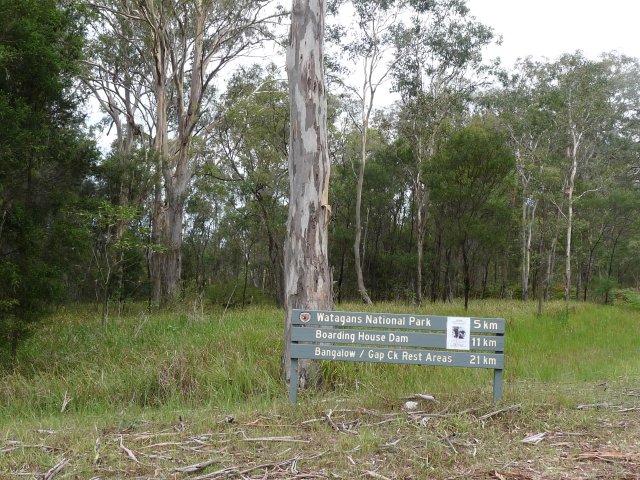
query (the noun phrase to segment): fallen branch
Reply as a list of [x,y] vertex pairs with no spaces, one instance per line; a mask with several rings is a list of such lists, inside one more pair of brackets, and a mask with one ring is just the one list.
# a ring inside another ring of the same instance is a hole
[[208,474],[202,475],[197,477],[193,477],[192,480],[207,480],[212,479],[218,476],[231,474],[232,473],[239,473],[239,467],[227,467]]
[[325,420],[325,418],[315,418],[313,419],[312,419],[301,422],[301,425],[308,425],[308,424],[320,422]]
[[616,451],[604,450],[606,451],[602,451],[584,452],[577,455],[577,459],[589,460],[593,459],[600,460],[608,462],[617,461],[631,462],[638,459],[638,455],[636,454],[625,453]]
[[291,480],[298,480],[317,479],[324,479],[329,478],[328,476],[320,473],[301,473],[291,477],[287,477]]
[[128,457],[136,463],[141,464],[141,463],[137,458],[133,451],[125,446],[124,445],[123,441],[123,437],[121,434],[120,439],[120,448],[126,453]]
[[68,405],[71,401],[72,400],[68,395],[68,391],[65,391],[65,392],[61,408],[61,413],[64,413]]
[[446,441],[449,447],[453,450],[455,454],[458,454],[458,452],[454,445],[453,444],[450,439],[450,436],[446,435],[439,436],[441,440],[442,440]]
[[482,421],[483,421],[503,413],[510,412],[508,411],[520,410],[522,406],[521,404],[516,404],[511,406],[498,410],[488,413],[480,417],[477,418]]
[[422,411],[419,411],[415,412],[407,412],[408,416],[413,417],[411,418],[415,420],[420,419],[425,417],[434,418],[449,418],[453,416],[457,415],[457,413],[445,414],[429,413]]
[[49,480],[53,479],[53,477],[65,468],[65,467],[69,462],[68,460],[63,458],[62,460],[48,471],[46,472],[44,476],[44,480]]
[[163,443],[158,443],[139,447],[139,450],[157,448],[155,447],[172,446],[184,446],[184,445],[189,442],[161,442]]
[[192,478],[191,480],[209,480],[222,475],[234,474],[241,477],[256,470],[272,468],[279,468],[291,464],[300,458],[298,456],[284,461],[268,463],[258,465],[242,470],[238,467],[229,467],[197,477]]
[[43,475],[42,474],[35,472],[11,472],[10,475],[20,477],[38,478]]
[[180,433],[173,430],[170,431],[163,431],[154,433],[146,432],[135,434],[135,440],[138,441],[146,440],[152,438],[160,436],[174,436],[179,434]]
[[288,436],[283,436],[279,437],[264,437],[248,438],[244,438],[243,441],[248,442],[282,442],[299,443],[303,443],[307,444],[310,443],[310,440],[303,440]]
[[640,410],[640,407],[631,407],[629,408],[622,408],[618,410],[619,413],[623,413],[627,412],[636,411]]
[[386,443],[381,446],[384,448],[392,448],[397,446],[397,445],[401,440],[399,437],[397,440],[391,441]]
[[331,417],[333,412],[333,410],[329,410],[325,416],[331,427],[337,432],[341,431],[340,430],[339,428],[332,419]]
[[237,473],[241,476],[252,472],[256,470],[271,468],[279,468],[291,464],[299,459],[299,457],[293,457],[293,458],[280,462],[275,462],[267,463],[248,468],[240,471]]
[[19,442],[10,442],[9,441],[10,445],[4,448],[0,449],[0,453],[6,453],[15,450],[20,449],[33,448],[37,448],[53,452],[61,450],[60,448],[54,447],[49,446],[41,444],[28,445],[22,444]]
[[[137,452],[144,457],[152,459],[157,459],[161,460],[172,461],[173,457],[168,456],[159,454],[148,454],[141,452]],[[95,462],[93,463],[97,463],[99,462]]]
[[373,478],[376,478],[382,480],[391,480],[391,479],[376,472],[372,471],[364,471],[363,474],[367,475]]
[[592,408],[623,408],[621,405],[616,405],[605,403],[597,403],[593,404],[589,404],[579,405],[575,409],[582,410]]
[[397,421],[397,418],[389,418],[385,420],[383,420],[374,424],[373,425],[377,426],[392,422]]
[[174,468],[174,471],[184,473],[195,473],[200,471],[216,463],[219,463],[219,460],[212,459],[184,467]]
[[414,394],[413,398],[420,400],[431,401],[436,401],[434,396],[425,394]]
[[531,435],[530,435],[524,438],[521,442],[524,443],[532,444],[536,445],[542,441],[547,434],[547,432],[543,432]]

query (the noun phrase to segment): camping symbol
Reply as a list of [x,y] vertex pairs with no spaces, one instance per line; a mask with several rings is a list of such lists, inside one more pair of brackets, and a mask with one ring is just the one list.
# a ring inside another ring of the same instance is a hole
[[299,316],[300,321],[304,323],[308,323],[311,318],[311,314],[307,312],[301,312]]
[[452,333],[453,338],[458,339],[464,339],[466,335],[466,331],[460,327],[454,325]]

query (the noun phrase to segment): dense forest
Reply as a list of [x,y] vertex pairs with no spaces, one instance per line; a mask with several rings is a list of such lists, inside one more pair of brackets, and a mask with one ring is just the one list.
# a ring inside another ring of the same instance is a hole
[[[49,308],[68,302],[95,302],[104,322],[131,302],[147,302],[152,309],[187,301],[201,308],[213,304],[225,307],[284,302],[284,250],[289,194],[289,91],[283,70],[290,8],[269,0],[92,0],[0,0],[0,357],[12,358],[20,341]],[[392,299],[419,303],[490,297],[544,301],[554,298],[611,303],[623,288],[640,288],[640,166],[638,136],[640,113],[640,62],[613,52],[592,59],[573,51],[553,60],[526,58],[509,67],[483,54],[500,34],[477,21],[463,0],[347,0],[330,4],[327,16],[328,141],[331,171],[328,193],[331,215],[328,228],[334,302],[357,299],[367,303]],[[99,108],[100,121],[86,113]]]

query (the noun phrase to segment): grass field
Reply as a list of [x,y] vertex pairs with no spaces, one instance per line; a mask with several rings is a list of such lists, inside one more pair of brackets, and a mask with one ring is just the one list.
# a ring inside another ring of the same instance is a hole
[[[102,327],[97,313],[88,307],[61,310],[21,348],[17,368],[3,372],[0,387],[0,478],[192,478],[445,478],[546,479],[567,478],[640,479],[640,310],[635,306],[571,305],[569,316],[564,315],[564,303],[548,304],[543,318],[536,318],[534,304],[489,301],[472,303],[466,315],[507,318],[505,387],[503,401],[496,406],[491,400],[492,374],[487,370],[323,362],[324,387],[319,391],[303,391],[296,406],[288,404],[286,388],[279,379],[283,316],[278,310],[265,308],[195,314],[188,310],[150,315],[134,306]],[[461,304],[426,305],[421,311],[401,304],[377,304],[372,311],[465,315]],[[434,395],[435,401],[421,401],[416,411],[404,411],[402,405],[416,394]],[[341,310],[363,310],[361,305],[340,305]]]

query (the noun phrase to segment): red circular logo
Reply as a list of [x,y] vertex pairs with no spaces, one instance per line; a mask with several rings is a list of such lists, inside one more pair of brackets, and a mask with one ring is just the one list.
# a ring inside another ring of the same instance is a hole
[[301,312],[299,316],[300,321],[304,323],[308,323],[311,318],[311,314],[307,312]]

